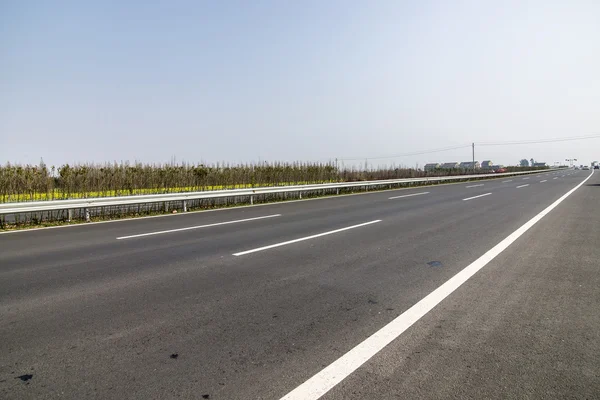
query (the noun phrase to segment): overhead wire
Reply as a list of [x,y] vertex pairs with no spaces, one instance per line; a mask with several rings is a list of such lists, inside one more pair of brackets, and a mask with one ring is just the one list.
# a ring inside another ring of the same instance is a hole
[[560,142],[580,140],[591,139],[596,138],[600,138],[600,134],[596,134],[594,135],[590,135],[570,137],[556,138],[543,139],[525,140],[516,141],[494,142],[475,142],[475,145],[480,146],[496,146],[509,145],[532,144],[538,144],[545,143]]
[[[536,144],[571,141],[600,138],[600,134],[596,134],[592,135],[588,135],[569,137],[543,139],[521,140],[497,142],[474,142],[474,146],[498,146],[513,145]],[[465,144],[461,145],[451,146],[428,150],[411,152],[399,154],[368,157],[346,157],[337,159],[340,161],[351,161],[366,160],[388,159],[422,155],[448,151],[466,148],[470,148],[473,144]]]

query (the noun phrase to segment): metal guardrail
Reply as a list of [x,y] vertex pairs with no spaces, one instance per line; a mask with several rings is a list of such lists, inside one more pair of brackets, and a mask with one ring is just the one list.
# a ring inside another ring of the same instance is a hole
[[183,201],[183,207],[186,212],[186,201],[213,198],[238,197],[249,197],[252,205],[254,195],[294,192],[306,192],[337,189],[339,194],[339,189],[357,187],[366,187],[387,186],[396,184],[437,182],[455,180],[465,180],[497,177],[549,172],[557,170],[555,169],[522,172],[447,176],[416,178],[334,183],[253,188],[164,194],[140,195],[59,200],[11,203],[0,204],[0,215],[75,209],[83,209],[113,206],[123,206],[149,203]]

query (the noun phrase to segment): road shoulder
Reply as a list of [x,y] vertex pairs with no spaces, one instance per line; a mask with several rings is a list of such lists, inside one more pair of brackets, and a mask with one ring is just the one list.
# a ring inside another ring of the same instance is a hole
[[[600,216],[600,176],[594,176],[568,199],[527,232],[516,242],[404,334],[324,397],[328,399],[359,398],[593,398],[600,392],[600,315],[597,308],[600,303]],[[482,227],[483,232],[494,227]]]

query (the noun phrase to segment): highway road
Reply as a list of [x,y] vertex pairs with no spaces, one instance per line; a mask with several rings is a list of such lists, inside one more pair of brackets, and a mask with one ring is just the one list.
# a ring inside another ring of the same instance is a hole
[[531,176],[388,191],[167,216],[0,234],[0,399],[265,399],[522,398],[598,398],[600,385],[600,173],[570,170]]

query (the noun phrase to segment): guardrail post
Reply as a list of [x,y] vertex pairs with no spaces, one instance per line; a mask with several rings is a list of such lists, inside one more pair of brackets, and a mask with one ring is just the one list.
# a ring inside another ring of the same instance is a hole
[[91,221],[89,209],[88,208],[84,208],[85,221],[88,222],[90,222]]
[[187,212],[187,201],[185,200],[183,200],[183,212]]
[[339,195],[339,188],[336,189],[336,194]]
[[72,211],[73,211],[72,209],[68,209],[67,212],[67,221],[70,222],[72,221]]
[[299,198],[302,199],[302,192],[299,192]]
[[250,204],[253,205],[253,195],[251,195],[250,198]]
[[164,205],[164,210],[166,214],[168,211],[168,202],[165,202]]

